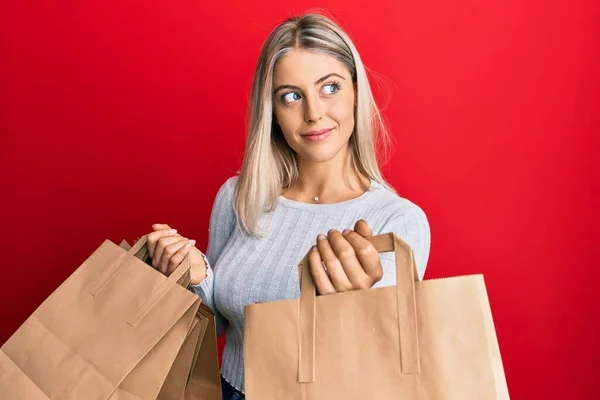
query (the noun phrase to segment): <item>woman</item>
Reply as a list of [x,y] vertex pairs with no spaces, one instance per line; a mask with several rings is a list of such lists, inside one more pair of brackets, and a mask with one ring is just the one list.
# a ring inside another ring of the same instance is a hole
[[249,130],[244,160],[240,174],[227,180],[218,191],[211,213],[207,258],[195,247],[195,243],[164,224],[155,224],[147,240],[154,267],[168,275],[189,253],[192,264],[192,289],[216,312],[218,333],[226,332],[222,371],[224,400],[243,398],[244,385],[243,362],[243,311],[245,305],[300,297],[296,265],[310,249],[310,268],[320,295],[396,284],[393,253],[378,255],[366,237],[375,234],[393,232],[413,247],[420,280],[422,279],[429,255],[430,235],[428,220],[420,207],[396,194],[380,174],[375,151],[379,138],[386,139],[386,134],[379,111],[374,101],[361,59],[348,35],[330,19],[318,14],[307,14],[286,20],[274,29],[262,47],[251,91]]

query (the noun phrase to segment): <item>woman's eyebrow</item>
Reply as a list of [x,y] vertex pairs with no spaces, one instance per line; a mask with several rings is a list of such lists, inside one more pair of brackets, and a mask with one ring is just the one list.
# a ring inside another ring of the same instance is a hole
[[[319,79],[315,82],[315,86],[321,83],[327,79],[333,76],[336,76],[340,78],[345,80],[346,79],[342,76],[336,73],[330,73]],[[292,85],[280,85],[275,89],[273,93],[277,93],[279,91],[283,89],[293,89],[300,90],[300,88],[296,86]]]

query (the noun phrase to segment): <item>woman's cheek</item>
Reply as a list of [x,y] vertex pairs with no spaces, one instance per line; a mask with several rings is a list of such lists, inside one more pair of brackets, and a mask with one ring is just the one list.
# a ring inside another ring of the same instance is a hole
[[351,98],[349,102],[345,99],[332,105],[331,110],[331,117],[340,125],[340,129],[345,133],[349,135],[353,129],[354,123],[354,111],[353,102]]

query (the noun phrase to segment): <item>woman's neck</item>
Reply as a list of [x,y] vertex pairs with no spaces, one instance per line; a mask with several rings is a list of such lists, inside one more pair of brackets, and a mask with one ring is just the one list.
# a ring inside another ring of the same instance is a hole
[[309,203],[326,204],[337,203],[358,197],[364,193],[370,186],[370,182],[369,178],[362,175],[355,171],[351,166],[349,161],[342,164],[335,165],[334,159],[327,163],[312,164],[310,163],[304,163],[299,161],[298,165],[299,175],[298,181],[294,186],[284,189],[282,195],[291,200]]

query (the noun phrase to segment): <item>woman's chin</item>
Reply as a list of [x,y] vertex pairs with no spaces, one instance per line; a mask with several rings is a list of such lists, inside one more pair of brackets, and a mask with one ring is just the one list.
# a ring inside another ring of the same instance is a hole
[[299,156],[306,162],[317,164],[326,163],[332,161],[335,157],[339,155],[341,149],[337,148],[333,148],[330,146],[319,146],[319,148],[315,148],[302,152]]

